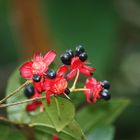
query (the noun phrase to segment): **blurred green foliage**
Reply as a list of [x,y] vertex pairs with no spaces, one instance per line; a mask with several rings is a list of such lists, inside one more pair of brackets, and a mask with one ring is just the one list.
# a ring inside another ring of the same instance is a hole
[[[107,73],[109,68],[114,64],[113,58],[117,49],[116,47],[117,43],[117,37],[120,24],[120,20],[115,11],[112,0],[105,0],[107,1],[100,0],[96,1],[98,0],[77,1],[79,0],[73,1],[64,1],[66,0],[56,1],[58,0],[53,1],[49,0],[51,1],[44,1],[44,10],[50,16],[48,17],[51,29],[53,32],[53,34],[57,41],[56,42],[56,46],[62,49],[60,50],[62,51],[67,48],[75,48],[75,46],[80,44],[84,46],[86,49],[88,53],[89,57],[89,59],[97,69],[96,73],[99,78],[103,78],[106,74]],[[47,4],[47,9],[46,7]]]
[[16,43],[14,39],[14,34],[12,28],[12,22],[14,21],[12,21],[10,16],[9,13],[10,12],[8,7],[9,5],[8,6],[8,1],[1,0],[0,3],[0,47],[1,51],[0,60],[0,68],[3,68],[1,67],[7,65],[11,63],[15,63],[17,61],[18,57],[18,51],[16,45]]

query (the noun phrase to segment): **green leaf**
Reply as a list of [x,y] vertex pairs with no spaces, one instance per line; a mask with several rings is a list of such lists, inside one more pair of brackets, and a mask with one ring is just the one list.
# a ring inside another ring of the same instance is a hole
[[84,109],[77,113],[76,117],[80,125],[83,129],[84,132],[87,132],[99,125],[102,124],[107,125],[112,123],[121,113],[128,105],[129,104],[129,100],[125,99],[120,99],[116,100],[112,100],[109,102],[102,102],[104,101],[98,102],[94,105],[90,105],[85,108]]
[[[7,107],[8,117],[11,121],[14,121],[20,123],[28,123],[30,121],[30,117],[28,113],[27,113],[25,109],[26,105],[27,104],[20,104],[22,105],[11,106]],[[12,74],[8,81],[6,92],[6,95],[10,94],[10,92],[11,92],[18,88],[23,82],[20,75],[19,70],[20,69],[16,69]],[[25,100],[26,98],[24,97],[23,90],[22,90],[14,96],[10,97],[7,101],[7,103],[13,103],[19,101]]]
[[[45,112],[42,113],[38,112],[38,114],[33,112],[29,114],[30,113],[27,113],[25,109],[26,105],[26,104],[19,105],[15,106],[9,106],[7,109],[8,114],[8,118],[12,121],[14,121],[20,123],[27,123],[31,122],[31,118],[33,118],[34,122],[37,123],[44,125],[48,125],[48,120],[47,122],[46,118],[49,118],[52,124],[56,129],[57,131],[61,131],[68,123],[72,121],[75,114],[75,110],[74,107],[71,102],[66,99],[58,97],[58,98],[51,97],[51,103],[48,107],[45,100]],[[20,85],[21,87],[21,80],[22,80],[19,73],[19,71],[18,69],[14,71],[10,78],[8,82],[7,90],[6,91],[6,95],[18,88]],[[7,102],[7,103],[11,103],[19,101],[25,100],[25,98],[23,94],[23,90],[22,90],[14,96],[8,99]]]
[[96,128],[88,135],[88,140],[113,140],[114,136],[114,132],[115,130],[113,126],[100,126]]
[[73,120],[75,114],[75,110],[73,104],[71,102],[64,98],[59,97],[55,98],[57,97],[52,97],[51,99],[51,103],[52,104],[48,105],[45,100],[45,111],[36,116],[32,117],[32,121],[33,125],[39,124],[40,125],[44,125],[42,126],[46,125],[46,126],[50,125],[54,127],[58,131],[60,131],[68,124]]
[[58,135],[60,139],[65,140],[86,140],[85,136],[77,122],[74,120],[64,128],[61,132],[57,132],[53,126],[41,126],[37,125],[32,127],[37,131],[35,132],[42,132],[42,135],[46,134],[53,135]]
[[7,124],[0,121],[0,139],[3,140],[9,140],[10,137],[10,140],[20,140],[18,139],[22,140],[25,140],[25,138],[20,131],[19,131],[13,127],[8,126]]

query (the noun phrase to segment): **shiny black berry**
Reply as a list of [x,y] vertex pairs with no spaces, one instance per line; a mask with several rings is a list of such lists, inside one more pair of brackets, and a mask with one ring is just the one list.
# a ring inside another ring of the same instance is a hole
[[86,52],[84,52],[79,55],[79,59],[84,62],[85,61],[86,61],[88,57]]
[[75,51],[75,55],[78,56],[82,53],[85,52],[85,48],[84,50],[83,46],[80,45],[76,47]]
[[100,96],[101,94],[102,99],[106,100],[110,100],[111,98],[111,96],[108,90],[107,89],[103,89],[105,90],[101,91]]
[[42,77],[38,74],[34,74],[33,77],[33,81],[38,82],[40,82],[41,78]]
[[64,54],[60,56],[62,63],[66,65],[70,65],[71,63],[71,58],[72,58],[70,54],[68,53],[64,53]]
[[38,82],[41,80],[41,76],[37,74],[34,74],[33,77],[33,81]]
[[46,73],[48,78],[53,79],[56,77],[56,72],[53,70],[51,69],[46,72],[48,73]]
[[101,80],[102,86],[104,89],[109,89],[110,88],[110,84],[109,81],[105,80],[103,80],[102,82]]
[[66,88],[64,92],[64,93],[68,95],[69,93],[70,95],[70,91],[69,88]]
[[71,57],[72,59],[74,56],[74,52],[70,49],[65,51],[67,52],[65,53],[68,53]]
[[27,85],[29,86],[26,86],[24,90],[24,94],[27,98],[31,98],[35,93],[34,88],[32,85]]

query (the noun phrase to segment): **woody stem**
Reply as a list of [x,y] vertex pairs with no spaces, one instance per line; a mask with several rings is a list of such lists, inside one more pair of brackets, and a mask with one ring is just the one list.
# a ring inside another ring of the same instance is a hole
[[13,121],[11,121],[4,117],[5,116],[0,116],[0,120],[6,122],[17,125],[19,124]]
[[10,94],[4,98],[0,101],[0,104],[4,102],[9,98],[17,93],[23,88],[31,83],[33,81],[27,81],[19,87]]
[[17,105],[26,103],[34,101],[39,101],[37,100],[45,99],[47,97],[45,96],[41,96],[43,97],[39,97],[31,99],[26,100],[13,103],[3,104],[0,105],[0,108],[4,108],[5,107]]

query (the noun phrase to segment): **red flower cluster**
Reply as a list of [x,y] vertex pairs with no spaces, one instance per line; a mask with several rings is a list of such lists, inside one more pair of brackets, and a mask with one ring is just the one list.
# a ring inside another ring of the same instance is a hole
[[68,84],[66,78],[64,76],[67,71],[68,71],[67,67],[63,66],[61,66],[58,71],[56,75],[55,73],[55,78],[53,78],[49,77],[49,74],[51,75],[51,73],[49,70],[47,74],[48,76],[45,80],[44,83],[43,88],[46,92],[46,99],[49,104],[50,102],[50,96],[53,95],[57,96],[58,95],[64,93],[68,86]]
[[20,73],[22,77],[26,79],[31,80],[33,81],[34,87],[38,92],[42,92],[42,88],[44,79],[45,74],[46,76],[46,71],[47,71],[49,66],[54,60],[56,56],[56,55],[55,51],[49,51],[44,57],[40,54],[39,53],[35,53],[35,54],[32,61],[25,62],[20,68]]
[[[52,69],[49,68],[49,66],[54,60],[56,56],[56,54],[54,50],[50,51],[43,57],[41,54],[37,53],[34,56],[32,61],[29,61],[23,64],[20,68],[20,73],[23,78],[27,79],[32,81],[33,85],[34,86],[30,85],[25,88],[25,93],[26,97],[30,98],[34,98],[39,97],[43,94],[41,94],[44,90],[46,93],[46,100],[50,105],[50,96],[55,95],[53,96],[57,96],[61,94],[69,94],[70,90],[72,92],[77,91],[79,90],[77,89],[76,88],[76,84],[80,73],[84,74],[85,76],[89,77],[86,81],[85,87],[79,89],[81,90],[82,89],[84,92],[86,96],[88,104],[89,103],[95,103],[97,100],[102,98],[106,100],[110,99],[110,94],[108,90],[110,86],[109,82],[105,80],[97,83],[96,79],[91,77],[95,71],[95,68],[88,66],[87,58],[87,54],[85,50],[82,46],[78,46],[78,48],[77,46],[74,53],[71,49],[68,50],[63,54],[60,57],[63,64],[63,65],[59,67],[57,72],[56,72]],[[42,105],[41,101],[35,101],[27,105],[26,109],[27,111],[31,111],[35,110],[38,106]],[[69,91],[69,80],[70,80],[75,77],[74,83],[72,87],[71,87]]]

